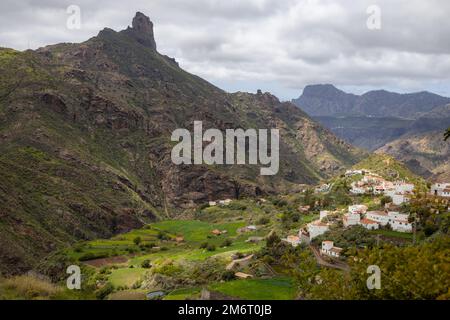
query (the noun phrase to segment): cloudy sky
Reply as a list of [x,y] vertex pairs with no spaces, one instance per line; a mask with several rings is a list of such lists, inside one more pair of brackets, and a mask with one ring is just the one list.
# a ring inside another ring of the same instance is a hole
[[[62,42],[81,42],[95,35],[106,26],[119,31],[130,25],[135,12],[140,11],[150,16],[155,25],[155,36],[160,52],[176,58],[183,68],[204,78],[228,91],[270,91],[286,101],[299,96],[305,85],[319,83],[332,83],[345,90],[357,93],[372,89],[384,89],[403,92],[428,90],[450,97],[450,0],[254,0],[99,0],[95,1],[75,0],[1,0],[0,5],[0,46],[22,50]],[[81,10],[81,28],[73,30],[67,29],[67,7],[76,4]],[[380,9],[381,29],[368,28],[367,21],[376,23],[373,4]]]

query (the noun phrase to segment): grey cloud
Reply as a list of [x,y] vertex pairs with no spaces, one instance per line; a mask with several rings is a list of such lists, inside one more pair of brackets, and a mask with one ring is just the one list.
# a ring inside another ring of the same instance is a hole
[[[104,27],[120,30],[127,27],[136,11],[141,11],[149,15],[154,23],[156,38],[160,52],[175,57],[187,70],[221,85],[225,89],[236,90],[235,82],[244,83],[246,87],[273,87],[273,92],[284,98],[292,98],[292,92],[300,91],[306,84],[327,82],[353,88],[380,88],[406,90],[448,88],[450,96],[450,43],[447,38],[450,33],[450,2],[446,0],[362,0],[357,2],[344,0],[190,0],[161,0],[109,1],[65,0],[19,1],[3,0],[0,4],[0,45],[20,49],[33,48],[59,42],[81,42],[95,35]],[[67,17],[66,8],[72,4],[79,5],[82,11],[82,30],[68,30],[65,25]],[[366,29],[367,7],[375,3],[380,6],[382,17],[382,29],[375,31]]]

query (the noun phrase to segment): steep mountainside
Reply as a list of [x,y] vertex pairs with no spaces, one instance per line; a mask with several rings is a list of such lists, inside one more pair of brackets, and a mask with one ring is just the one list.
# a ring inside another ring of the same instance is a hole
[[443,131],[434,131],[430,132],[406,135],[389,143],[377,151],[377,153],[386,153],[405,163],[412,171],[436,181],[450,181],[450,143],[443,140]]
[[[107,237],[162,217],[174,218],[180,210],[213,199],[258,195],[287,189],[301,183],[313,183],[357,162],[365,154],[336,137],[290,103],[282,103],[275,97],[267,93],[250,94],[244,93],[229,94],[201,79],[182,70],[175,60],[158,53],[153,35],[153,25],[147,17],[139,12],[128,29],[120,32],[105,28],[95,37],[81,44],[59,44],[32,51],[19,52],[9,49],[0,49],[0,273],[12,273],[27,270],[48,253],[74,240]],[[174,143],[170,141],[171,132],[180,127],[192,131],[194,120],[203,121],[204,130],[208,128],[276,128],[280,129],[280,173],[273,177],[261,177],[256,166],[177,166],[172,163],[170,153]]]
[[373,151],[383,146],[387,143],[399,137],[408,132],[415,121],[413,120],[390,117],[371,117],[359,116],[337,117],[326,117],[320,116],[313,118],[316,120],[346,141],[354,145],[368,150]]

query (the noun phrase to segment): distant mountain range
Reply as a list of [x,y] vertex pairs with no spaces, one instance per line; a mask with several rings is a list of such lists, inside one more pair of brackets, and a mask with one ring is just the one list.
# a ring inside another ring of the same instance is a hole
[[386,152],[405,162],[412,171],[433,180],[441,180],[446,176],[442,172],[450,166],[450,151],[447,144],[443,142],[442,135],[445,129],[450,127],[450,98],[444,97],[428,92],[401,94],[381,90],[359,95],[350,94],[338,89],[331,84],[307,86],[301,96],[293,101],[296,105],[347,142],[370,151]]
[[[7,273],[27,270],[48,253],[75,240],[105,237],[137,227],[148,221],[164,218],[176,218],[182,209],[189,209],[209,200],[255,196],[294,189],[300,184],[312,184],[329,177],[359,161],[366,154],[340,139],[291,103],[283,103],[269,93],[227,93],[204,80],[181,69],[174,59],[158,53],[151,21],[141,13],[137,13],[128,29],[119,32],[106,28],[96,36],[80,44],[58,44],[35,50],[19,51],[0,48],[0,272]],[[261,177],[256,166],[178,166],[172,163],[170,155],[174,143],[170,141],[171,133],[178,128],[192,129],[194,120],[203,121],[204,129],[275,128],[280,129],[280,173],[273,177]]]
[[322,85],[313,85],[305,87],[303,93],[298,99],[294,99],[293,102],[308,114],[314,117],[320,116],[333,117],[353,117],[357,116],[372,117],[393,117],[414,120],[423,116],[437,108],[450,103],[450,98],[444,97],[428,92],[401,94],[383,90],[371,91],[361,95],[350,94],[338,89],[335,86],[328,84]]

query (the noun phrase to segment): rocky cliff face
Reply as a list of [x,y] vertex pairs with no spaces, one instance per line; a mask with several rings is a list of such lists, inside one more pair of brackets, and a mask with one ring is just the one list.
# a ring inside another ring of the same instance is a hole
[[128,29],[122,32],[126,33],[129,36],[133,38],[138,42],[144,46],[154,50],[157,50],[155,38],[154,40],[153,24],[147,16],[140,12],[139,11],[133,19],[132,24],[132,28],[128,28]]
[[[275,97],[267,93],[250,94],[244,93],[228,94],[205,81],[182,70],[173,59],[157,53],[151,20],[139,12],[133,20],[132,27],[120,32],[105,28],[95,37],[81,44],[59,44],[33,51],[19,52],[8,49],[0,50],[0,215],[0,271],[6,273],[26,270],[46,254],[74,240],[104,237],[133,228],[153,219],[176,218],[180,211],[208,200],[254,196],[291,189],[299,184],[317,182],[358,161],[364,154],[337,138],[290,103],[282,103]],[[280,129],[280,173],[273,177],[261,177],[257,166],[177,166],[172,163],[170,155],[174,143],[169,140],[173,130],[180,128],[191,130],[195,120],[203,121],[204,129],[255,128]]]

